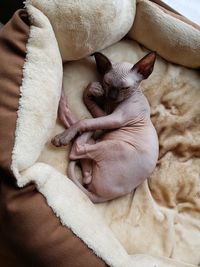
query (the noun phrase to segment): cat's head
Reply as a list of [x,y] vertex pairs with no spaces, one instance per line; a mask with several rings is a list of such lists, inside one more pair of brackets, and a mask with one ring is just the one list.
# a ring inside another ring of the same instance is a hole
[[94,55],[98,72],[102,75],[102,85],[105,92],[105,97],[114,102],[120,102],[127,98],[131,96],[138,87],[140,83],[143,79],[147,79],[150,74],[152,73],[156,57],[156,52],[151,52],[138,61],[137,63],[133,65],[129,63],[125,62],[113,62],[103,54],[98,52],[93,54]]

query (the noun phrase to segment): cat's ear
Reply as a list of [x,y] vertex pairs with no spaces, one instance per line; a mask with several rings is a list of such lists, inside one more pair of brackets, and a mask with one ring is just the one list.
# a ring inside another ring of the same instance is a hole
[[131,71],[135,71],[142,76],[141,79],[147,79],[152,72],[154,67],[154,65],[156,58],[156,52],[151,52],[145,56],[140,60],[132,67]]
[[109,72],[112,67],[112,64],[110,60],[103,54],[99,52],[97,52],[93,54],[95,58],[97,68],[98,72],[102,75],[104,75],[108,72]]

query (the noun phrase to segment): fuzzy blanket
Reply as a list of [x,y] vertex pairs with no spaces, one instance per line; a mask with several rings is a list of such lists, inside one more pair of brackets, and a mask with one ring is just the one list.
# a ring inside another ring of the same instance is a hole
[[[200,168],[200,140],[199,136],[200,130],[200,87],[200,77],[198,72],[182,67],[171,64],[158,57],[153,74],[143,84],[144,92],[151,105],[152,119],[159,135],[160,149],[160,154],[156,169],[150,178],[137,188],[136,192],[116,200],[103,204],[99,204],[95,207],[101,214],[114,234],[129,254],[142,253],[157,256],[163,256],[189,263],[196,265],[200,262],[200,229],[200,182],[199,178]],[[74,113],[80,118],[88,117],[89,114],[82,102],[82,91],[89,82],[98,79],[93,58],[87,58],[76,62],[67,63],[64,68],[64,84],[69,104]],[[128,40],[124,40],[103,51],[107,56],[116,61],[128,61],[134,63],[147,52],[135,42]],[[42,152],[38,161],[47,163],[54,167],[60,172],[66,175],[69,147],[55,148],[48,142]],[[64,128],[57,122],[52,137]]]

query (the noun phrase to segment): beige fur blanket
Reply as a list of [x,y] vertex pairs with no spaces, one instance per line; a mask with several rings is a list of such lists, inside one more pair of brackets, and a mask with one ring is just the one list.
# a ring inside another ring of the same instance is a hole
[[[137,188],[136,192],[108,203],[95,205],[105,219],[111,230],[129,254],[135,254],[142,253],[157,256],[163,256],[196,265],[200,262],[200,214],[200,181],[199,177],[200,171],[200,127],[200,77],[198,72],[182,67],[171,64],[158,57],[153,73],[148,80],[143,82],[144,92],[151,104],[152,119],[159,135],[160,147],[160,156],[156,169],[150,178]],[[97,79],[94,61],[91,57],[76,62],[67,63],[64,68],[64,84],[70,107],[79,118],[88,117],[88,113],[82,102],[82,91],[90,81]],[[113,60],[135,62],[147,52],[134,41],[124,40],[103,51],[107,55]],[[69,147],[55,148],[48,142],[38,160],[53,166],[66,176],[67,158]],[[57,122],[53,135],[61,131],[63,127]]]

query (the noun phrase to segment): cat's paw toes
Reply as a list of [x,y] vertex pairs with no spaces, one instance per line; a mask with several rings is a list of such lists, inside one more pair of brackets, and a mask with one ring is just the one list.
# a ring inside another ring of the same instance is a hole
[[54,146],[58,147],[67,145],[71,140],[70,136],[66,133],[68,132],[66,130],[65,132],[57,135],[51,140],[51,142]]
[[60,141],[60,136],[58,135],[56,136],[53,138],[52,138],[51,142],[54,146],[59,147],[62,145]]
[[104,91],[100,83],[98,82],[93,82],[91,85],[91,86],[89,90],[90,94],[94,96],[99,97],[104,95]]

